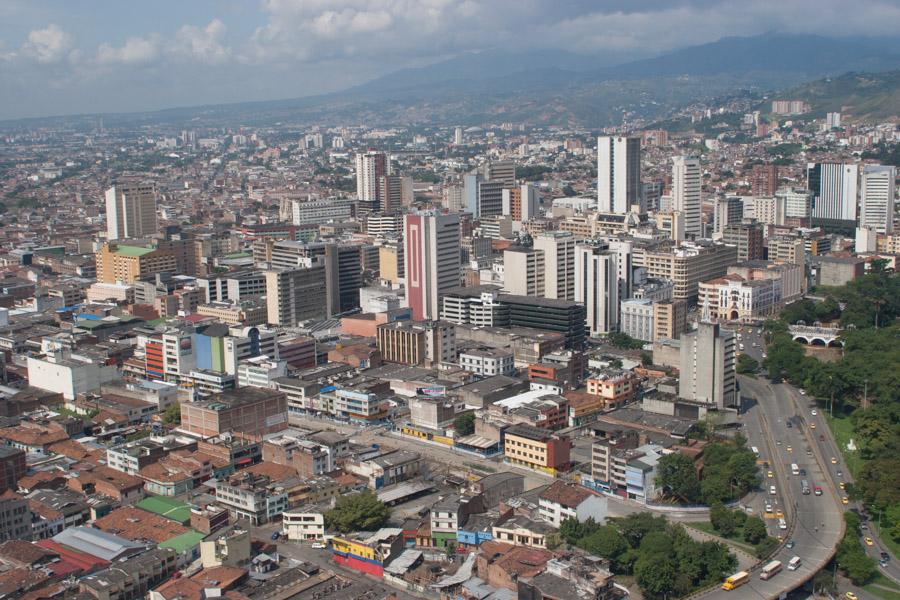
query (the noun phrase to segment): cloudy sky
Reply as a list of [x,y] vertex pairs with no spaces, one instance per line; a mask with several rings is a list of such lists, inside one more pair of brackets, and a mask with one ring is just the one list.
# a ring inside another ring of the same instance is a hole
[[124,112],[213,103],[289,98],[343,89],[406,66],[421,66],[468,51],[546,47],[582,53],[646,56],[731,35],[750,35],[771,31],[843,35],[890,35],[900,31],[900,0],[648,0],[151,0],[0,0],[0,119],[95,112]]

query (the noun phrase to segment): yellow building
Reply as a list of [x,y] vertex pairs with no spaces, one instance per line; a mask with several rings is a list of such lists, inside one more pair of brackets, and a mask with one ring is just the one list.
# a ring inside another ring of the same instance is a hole
[[503,431],[504,441],[504,452],[506,462],[553,474],[568,470],[570,466],[570,454],[571,442],[566,438],[559,437],[548,431],[531,426],[518,424],[512,426]]
[[398,283],[403,276],[404,265],[403,260],[403,247],[399,245],[384,245],[379,247],[379,277],[393,284]]
[[96,261],[97,281],[103,283],[118,283],[131,284],[159,273],[178,273],[176,255],[171,251],[148,247],[120,245],[113,243],[105,243],[95,256]]

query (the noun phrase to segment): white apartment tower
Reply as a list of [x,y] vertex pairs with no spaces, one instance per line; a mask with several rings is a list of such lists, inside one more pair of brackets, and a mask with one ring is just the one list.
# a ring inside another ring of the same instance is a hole
[[546,298],[566,300],[571,301],[575,299],[575,253],[576,239],[572,233],[555,231],[542,233],[535,238],[533,246],[535,250],[542,251],[544,256],[544,294]]
[[585,303],[586,320],[590,334],[594,336],[607,334],[618,329],[619,301],[619,283],[616,253],[608,250],[605,245],[591,244],[577,244],[575,252],[575,301]]
[[[640,137],[612,136],[603,136],[598,138],[598,211],[606,213],[626,214],[632,205],[641,203],[640,161],[641,157]],[[642,205],[641,212],[645,211]]]
[[414,320],[440,319],[441,295],[450,289],[460,285],[460,226],[458,214],[445,215],[439,214],[420,213],[404,215],[404,272],[406,280],[406,296]]
[[107,225],[107,239],[111,241],[121,239],[138,238],[148,236],[157,232],[156,193],[153,183],[120,182],[109,188],[105,193]]
[[707,404],[711,408],[721,409],[736,406],[739,400],[735,379],[735,352],[734,333],[720,328],[718,324],[709,322],[709,307],[704,306],[704,317],[698,325],[698,329],[681,337],[679,395],[683,399]]
[[673,158],[673,170],[672,174],[673,182],[673,210],[684,213],[685,233],[687,237],[702,237],[701,207],[701,185],[702,187],[700,160],[695,157],[678,156]]
[[811,226],[845,226],[851,223],[855,226],[857,219],[858,181],[858,165],[835,163],[809,163],[807,167],[807,187],[812,195],[812,205]]
[[863,169],[861,180],[861,204],[860,227],[874,230],[878,233],[889,234],[893,233],[893,222],[895,198],[895,190],[896,170],[895,166],[871,165],[865,165]]
[[375,151],[369,151],[365,153],[357,153],[356,158],[357,196],[360,201],[373,202],[380,200],[379,183],[381,177],[391,174],[390,162],[384,153]]

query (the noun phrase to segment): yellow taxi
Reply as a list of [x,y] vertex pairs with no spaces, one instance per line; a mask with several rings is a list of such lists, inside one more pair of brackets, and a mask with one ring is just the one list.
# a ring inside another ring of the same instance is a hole
[[872,538],[870,537],[866,537],[865,536],[864,541],[867,546],[873,546],[874,544],[874,542]]
[[849,500],[846,496],[841,498],[841,502],[843,505],[847,505],[849,504]]
[[839,486],[841,490],[844,490],[846,486],[845,482],[841,481],[840,483],[839,481]]
[[816,429],[816,425],[813,421],[813,423],[810,423],[810,428],[814,430]]
[[832,457],[831,460],[831,464],[837,464],[838,461],[837,460],[835,457]]
[[767,473],[767,477],[770,478],[774,478],[774,474],[773,471],[769,470]]
[[792,446],[788,446],[787,445],[786,450],[788,453],[792,453]]
[[849,591],[845,593],[845,596],[847,600],[859,600],[857,595],[854,593]]

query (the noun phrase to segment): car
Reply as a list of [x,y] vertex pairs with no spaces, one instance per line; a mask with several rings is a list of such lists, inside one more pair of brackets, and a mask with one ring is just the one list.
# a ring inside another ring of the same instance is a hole
[[773,485],[769,487],[769,494],[774,496],[777,492],[776,489],[777,488]]
[[773,471],[769,470],[767,473],[767,477],[770,478],[774,478],[774,474]]
[[867,536],[867,537],[864,538],[864,541],[867,546],[874,546],[874,542],[872,538]]
[[768,461],[763,461],[763,467],[767,469],[771,466],[770,465]]
[[776,440],[776,445],[781,446],[782,444],[781,440]]
[[887,567],[888,563],[889,562],[885,560],[881,560],[880,562],[879,560],[879,565],[883,568]]
[[824,434],[820,434],[819,437],[819,441],[824,441],[825,439]]
[[887,552],[883,551],[881,552],[880,553],[880,559],[885,562],[889,561],[890,557],[890,556]]
[[816,424],[817,423],[814,422],[810,423],[810,428],[813,430],[817,429],[816,428]]
[[764,352],[762,352],[761,356],[763,359],[767,358],[767,354]]
[[864,531],[868,531],[868,525],[865,523],[861,523],[859,527],[859,529]]
[[792,428],[793,426],[792,422],[788,420],[786,424],[787,428]]
[[325,544],[321,542],[315,542],[311,544],[311,548],[316,549],[325,549],[327,548],[326,544]]
[[838,470],[836,474],[839,478],[843,476],[843,475],[842,471]]
[[857,595],[854,593],[849,591],[845,593],[845,596],[847,600],[859,600]]
[[771,513],[772,511],[772,506],[771,504],[767,502],[765,505],[765,512],[767,513]]
[[841,498],[841,503],[844,505],[848,505],[849,503],[849,499],[845,496]]
[[845,482],[841,481],[839,483],[839,487],[842,491],[843,490],[847,487],[846,486]]
[[814,488],[814,493],[816,496],[820,496],[823,495],[823,491],[821,487],[817,485]]
[[[804,389],[800,389],[798,390],[799,394],[804,396],[806,395],[806,391]],[[815,412],[812,413],[815,414]]]
[[271,540],[278,540],[280,536],[280,533],[276,531],[277,532],[273,532],[271,536]]
[[831,464],[836,465],[838,462],[836,458],[837,457],[832,457],[831,460]]
[[787,445],[786,450],[788,453],[792,453],[793,449],[792,450],[792,446],[788,446]]
[[801,468],[800,470],[799,468],[799,475],[802,477],[807,475],[807,473],[805,469]]
[[785,544],[788,549],[793,549],[795,545],[795,541],[793,539],[789,539]]
[[812,409],[811,411],[811,415],[813,416],[817,416],[817,414],[818,414],[816,409]]

